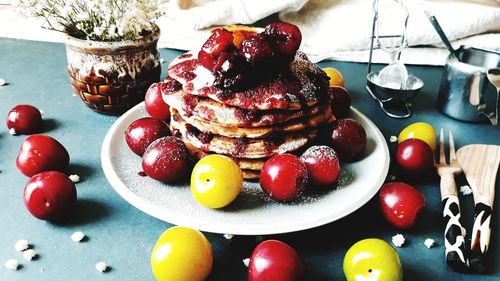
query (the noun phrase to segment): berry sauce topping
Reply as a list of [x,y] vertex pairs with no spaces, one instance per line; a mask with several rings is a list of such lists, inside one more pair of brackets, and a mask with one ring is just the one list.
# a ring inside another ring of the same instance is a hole
[[212,34],[204,44],[198,54],[198,58],[201,64],[215,75],[214,85],[221,89],[229,91],[242,90],[250,87],[256,83],[275,76],[282,70],[287,68],[288,64],[292,61],[300,45],[302,38],[300,31],[296,26],[288,23],[281,22],[271,24],[267,26],[264,32],[257,34],[250,32],[232,32],[223,28],[215,29]]
[[182,89],[182,85],[178,82],[175,80],[167,77],[167,79],[163,82],[159,82],[161,91],[166,94],[171,94],[176,92]]

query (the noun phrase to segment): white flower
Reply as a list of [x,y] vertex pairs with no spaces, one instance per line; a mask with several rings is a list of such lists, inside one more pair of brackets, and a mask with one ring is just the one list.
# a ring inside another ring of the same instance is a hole
[[93,33],[94,31],[95,35],[100,36],[103,34],[104,30],[104,28],[96,26],[93,29]]
[[107,23],[109,23],[111,20],[112,15],[110,11],[106,11],[106,13],[104,15],[104,21]]
[[109,36],[114,37],[116,37],[118,35],[117,30],[117,28],[115,24],[111,24],[108,28],[108,32]]
[[12,0],[19,14],[37,16],[45,18],[44,27],[65,32],[72,36],[82,39],[87,39],[101,41],[106,41],[133,40],[141,36],[143,30],[151,30],[151,23],[162,15],[168,0],[154,0],[150,1],[140,0],[116,0],[110,1],[88,0]]
[[71,7],[72,6],[67,5],[63,7],[60,11],[61,16],[63,17],[67,17],[73,13],[73,11]]

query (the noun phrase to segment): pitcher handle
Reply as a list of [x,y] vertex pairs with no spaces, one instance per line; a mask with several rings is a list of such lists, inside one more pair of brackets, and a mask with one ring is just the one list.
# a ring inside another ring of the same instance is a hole
[[498,125],[499,111],[499,103],[500,91],[498,90],[497,89],[496,98],[496,109],[492,112],[487,113],[483,111],[482,111],[479,113],[485,116],[486,116],[491,123],[492,125],[496,126]]

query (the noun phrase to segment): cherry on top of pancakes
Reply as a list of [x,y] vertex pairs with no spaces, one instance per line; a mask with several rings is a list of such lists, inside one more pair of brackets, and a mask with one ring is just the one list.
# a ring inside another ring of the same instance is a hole
[[248,32],[238,48],[233,42],[235,38],[232,32],[222,28],[216,29],[200,50],[197,56],[192,52],[183,55],[175,60],[169,67],[169,75],[181,83],[185,91],[191,94],[202,96],[206,96],[225,104],[251,110],[288,109],[300,109],[316,103],[327,95],[328,87],[328,79],[325,73],[309,61],[303,53],[297,52],[301,39],[301,34],[296,26],[285,23],[275,23],[268,26],[263,32],[259,34]]

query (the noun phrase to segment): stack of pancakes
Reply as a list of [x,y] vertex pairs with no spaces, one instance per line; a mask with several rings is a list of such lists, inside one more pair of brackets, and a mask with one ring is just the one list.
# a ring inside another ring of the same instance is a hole
[[175,135],[181,138],[193,154],[199,158],[210,153],[222,154],[232,157],[241,166],[245,179],[257,179],[266,160],[277,154],[298,152],[316,138],[319,126],[335,121],[330,104],[332,99],[328,85],[328,78],[322,70],[308,60],[304,53],[298,52],[290,66],[278,74],[251,87],[240,91],[232,91],[220,89],[214,86],[214,76],[211,71],[202,66],[197,58],[197,52],[188,52],[176,58],[167,69],[169,75],[161,87],[164,101],[170,106],[171,115],[170,126]]

